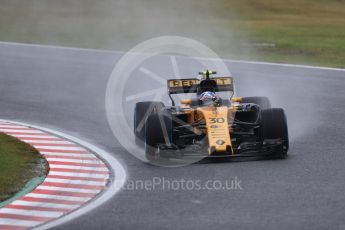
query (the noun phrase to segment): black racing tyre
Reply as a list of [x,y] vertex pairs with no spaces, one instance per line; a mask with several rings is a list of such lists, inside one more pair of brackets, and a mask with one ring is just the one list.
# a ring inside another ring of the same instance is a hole
[[146,157],[149,161],[154,163],[160,161],[162,157],[161,151],[158,146],[161,144],[168,144],[172,143],[172,131],[173,131],[171,114],[165,111],[161,112],[152,114],[147,118],[145,128],[145,149]]
[[261,110],[261,134],[262,140],[269,139],[281,139],[283,142],[283,152],[280,154],[286,155],[287,152],[289,148],[289,141],[288,132],[287,121],[284,110],[280,108],[273,108],[269,109]]
[[164,104],[161,102],[147,101],[145,102],[140,102],[136,103],[135,109],[134,112],[134,130],[135,140],[136,144],[141,145],[143,145],[145,141],[145,124],[146,120],[151,114],[159,112],[163,107],[164,109]]
[[262,110],[265,109],[269,109],[271,108],[271,104],[269,99],[266,97],[243,97],[241,100],[242,103],[253,103],[259,105],[259,106]]

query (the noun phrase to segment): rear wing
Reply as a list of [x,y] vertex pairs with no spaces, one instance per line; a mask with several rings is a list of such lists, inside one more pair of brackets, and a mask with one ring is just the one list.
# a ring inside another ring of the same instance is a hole
[[[197,93],[200,82],[203,81],[196,78],[191,78],[189,79],[169,79],[167,82],[168,90],[169,94],[173,94],[192,93]],[[215,92],[229,91],[234,91],[233,81],[233,77],[218,77],[214,78],[210,78],[209,80],[213,80],[215,81],[217,85],[215,89]]]

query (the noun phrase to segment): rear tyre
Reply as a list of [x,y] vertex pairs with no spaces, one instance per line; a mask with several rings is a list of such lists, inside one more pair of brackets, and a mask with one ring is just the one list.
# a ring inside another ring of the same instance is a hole
[[261,110],[261,137],[263,141],[269,139],[282,139],[283,151],[279,153],[277,153],[277,156],[285,157],[289,148],[289,142],[288,131],[287,122],[284,110],[280,108],[273,108],[269,109]]
[[271,104],[268,98],[266,97],[246,97],[242,98],[241,102],[244,103],[253,103],[259,105],[260,109],[264,110],[265,109],[269,109],[271,108]]
[[171,114],[165,111],[161,112],[152,114],[147,118],[145,128],[145,148],[146,158],[152,163],[160,163],[167,160],[167,158],[164,159],[164,154],[162,154],[162,150],[160,146],[164,145],[166,146],[172,144],[172,131],[173,131]]
[[154,113],[158,113],[163,107],[164,109],[164,105],[162,102],[158,102],[148,101],[146,102],[140,102],[136,103],[134,114],[134,129],[135,141],[137,145],[144,145],[145,139],[145,124],[147,119],[150,115]]

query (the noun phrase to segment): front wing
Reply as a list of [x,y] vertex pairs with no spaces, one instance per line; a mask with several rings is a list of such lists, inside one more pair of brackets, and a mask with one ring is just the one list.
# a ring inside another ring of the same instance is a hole
[[203,149],[196,146],[189,146],[185,148],[181,149],[175,146],[169,146],[161,145],[160,148],[161,153],[161,157],[174,158],[226,158],[249,157],[267,157],[272,156],[281,155],[285,153],[284,146],[282,140],[278,139],[271,140],[266,140],[263,142],[252,142],[242,143],[239,148],[235,149],[233,153],[231,151],[227,152],[214,152],[209,155],[207,149]]

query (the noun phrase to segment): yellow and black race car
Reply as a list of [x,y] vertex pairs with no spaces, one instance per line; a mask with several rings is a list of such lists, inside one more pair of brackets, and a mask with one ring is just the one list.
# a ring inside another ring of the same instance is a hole
[[[285,157],[289,147],[288,131],[286,118],[283,108],[271,108],[269,99],[265,97],[234,97],[233,77],[211,77],[215,72],[207,71],[199,73],[202,78],[180,79],[167,80],[169,96],[172,102],[172,106],[166,106],[161,102],[138,102],[135,107],[134,118],[134,132],[137,144],[144,143],[146,156],[149,161],[158,161],[165,158],[208,157],[262,156],[267,157]],[[180,105],[176,107],[172,94],[185,94],[191,93],[197,94],[195,98],[180,100]],[[222,98],[217,95],[221,92],[230,92],[229,98]]]

